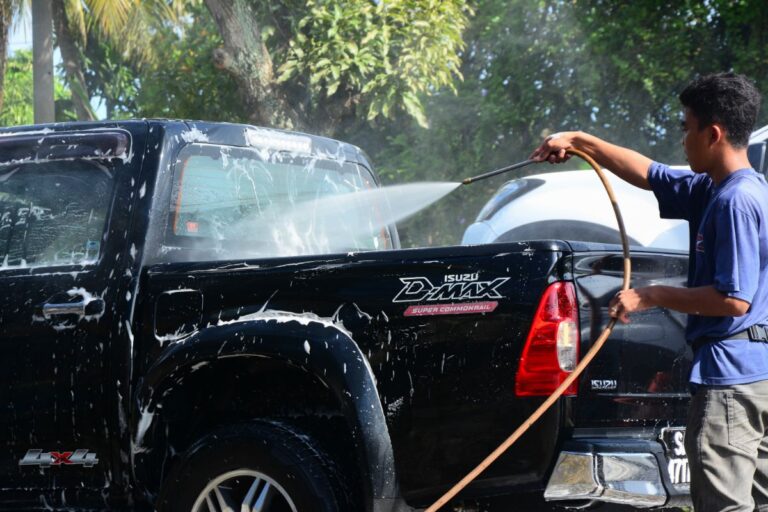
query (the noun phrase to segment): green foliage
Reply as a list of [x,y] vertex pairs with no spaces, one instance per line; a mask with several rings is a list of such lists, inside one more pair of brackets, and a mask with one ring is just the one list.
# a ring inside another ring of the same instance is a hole
[[90,95],[102,98],[106,105],[107,118],[148,117],[202,119],[216,121],[242,122],[246,120],[241,108],[235,83],[215,68],[211,57],[213,50],[221,45],[221,39],[208,11],[202,5],[190,5],[187,14],[176,23],[160,24],[157,29],[145,35],[147,43],[160,58],[142,62],[130,58],[111,40],[102,36],[97,27],[90,30],[85,53],[86,79]]
[[364,0],[307,0],[308,12],[294,23],[294,35],[289,44],[288,57],[280,67],[279,82],[305,77],[311,91],[318,97],[329,97],[338,93],[365,103],[368,121],[381,117],[392,118],[395,112],[402,109],[424,126],[428,125],[421,97],[442,89],[455,90],[454,80],[461,77],[459,52],[463,47],[462,32],[466,26],[471,11],[464,0],[391,0],[379,2]]
[[222,77],[222,72],[214,67],[211,57],[213,51],[222,44],[216,27],[205,8],[195,8],[180,26],[168,26],[154,35],[153,44],[159,54],[164,55],[162,61],[142,70],[139,76],[140,86],[135,99],[137,116],[200,119],[216,121],[245,122],[247,118],[242,110],[234,81]]
[[[751,76],[768,95],[768,4],[763,0],[680,0],[675,2],[586,0],[249,0],[250,10],[277,69],[276,82],[264,87],[286,93],[301,115],[314,116],[331,125],[323,115],[344,109],[357,115],[354,123],[343,122],[324,131],[361,146],[373,156],[385,183],[444,180],[452,181],[525,159],[545,134],[578,128],[638,150],[658,160],[684,164],[677,127],[680,113],[677,95],[695,74],[733,69]],[[188,15],[152,25],[141,43],[158,51],[159,60],[139,63],[89,25],[87,72],[89,93],[105,97],[110,117],[137,116],[183,117],[237,121],[248,119],[231,74],[213,67],[211,54],[223,44],[217,27],[199,0],[188,0]],[[454,243],[497,187],[513,176],[507,175],[462,188],[403,225],[402,239],[406,246]],[[31,78],[15,69],[6,84],[6,107],[0,116],[3,123],[32,122],[22,110],[31,103]],[[541,165],[525,169],[515,176],[576,167],[575,161],[564,167]],[[768,109],[763,110],[759,123],[768,123]]]
[[30,51],[18,51],[6,62],[6,71],[4,87],[4,100],[3,109],[0,113],[0,126],[10,126],[30,124],[34,123],[33,98],[32,57]]
[[[0,112],[0,126],[30,125],[34,123],[33,98],[33,83],[32,51],[19,51],[14,53],[8,60],[6,64],[6,73],[4,81],[4,102],[2,112]],[[57,121],[70,121],[75,119],[71,99],[71,93],[57,76],[54,85],[55,116]]]
[[124,54],[109,40],[105,38],[94,28],[89,34],[84,59],[86,65],[85,76],[87,87],[92,97],[96,96],[102,98],[106,105],[106,117],[110,119],[127,118],[135,116],[137,109],[135,102],[138,87],[136,71]]
[[[682,158],[678,137],[673,136],[679,117],[677,95],[694,75],[731,70],[746,74],[755,80],[761,90],[768,93],[768,4],[756,0],[699,2],[688,0],[661,5],[650,0],[641,0],[628,4],[620,4],[603,0],[583,0],[578,3],[586,14],[580,18],[580,26],[588,38],[589,49],[601,58],[600,74],[605,79],[610,79],[616,92],[612,96],[609,104],[623,107],[617,113],[643,122],[640,128],[652,149],[663,156],[672,155]],[[768,120],[764,109],[761,122]],[[605,23],[605,19],[612,19],[612,24]]]
[[166,22],[174,22],[179,19],[187,5],[197,4],[200,0],[176,0],[172,2],[164,0],[56,0],[65,2],[64,6],[71,29],[76,39],[84,42],[92,31],[96,31],[103,40],[120,49],[124,56],[135,62],[142,63],[153,62],[161,57],[153,46],[147,44],[147,35]]
[[[659,160],[677,164],[684,163],[678,126],[680,117],[679,92],[696,74],[733,69],[754,78],[762,91],[768,95],[768,4],[755,0],[699,2],[691,0],[663,3],[652,0],[617,2],[606,0],[477,0],[471,24],[464,34],[466,45],[461,71],[465,80],[457,85],[458,95],[435,94],[425,103],[431,129],[425,131],[412,122],[357,128],[344,135],[370,152],[386,182],[445,180],[453,181],[527,158],[544,135],[558,131],[580,129],[633,148]],[[516,176],[577,167],[577,161],[563,166],[538,165],[462,188],[403,225],[402,240],[406,246],[458,243],[465,228],[498,186]],[[758,125],[768,122],[765,108]],[[574,202],[574,208],[589,208]]]

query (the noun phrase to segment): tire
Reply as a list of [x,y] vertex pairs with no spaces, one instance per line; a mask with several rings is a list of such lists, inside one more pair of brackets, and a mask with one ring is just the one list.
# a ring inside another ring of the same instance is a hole
[[321,451],[313,440],[287,424],[260,421],[217,430],[197,441],[174,467],[164,482],[158,502],[158,510],[165,512],[217,512],[227,509],[224,504],[239,512],[245,504],[253,506],[266,497],[266,506],[260,510],[267,512],[351,512],[356,511],[345,488],[343,476],[336,468],[331,459]]

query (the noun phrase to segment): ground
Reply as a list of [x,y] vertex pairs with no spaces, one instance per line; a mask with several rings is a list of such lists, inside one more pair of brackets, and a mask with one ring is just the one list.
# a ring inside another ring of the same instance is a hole
[[[467,503],[464,509],[455,510],[454,512],[562,512],[569,510],[546,503],[540,495],[531,495],[522,497],[518,496],[514,498],[513,503],[505,502],[502,500],[493,501],[489,500],[478,503]],[[639,510],[649,510],[647,509],[639,509],[634,507],[611,504],[602,504],[597,506],[579,510],[587,510],[597,512],[631,512]],[[663,509],[664,512],[685,512],[685,509],[673,508],[675,509]]]

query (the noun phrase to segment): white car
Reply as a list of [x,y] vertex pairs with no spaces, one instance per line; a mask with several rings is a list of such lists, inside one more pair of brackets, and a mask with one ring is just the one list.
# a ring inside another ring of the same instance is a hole
[[[619,243],[619,233],[612,207],[599,179],[593,171],[560,171],[524,177],[506,182],[481,210],[475,222],[466,229],[462,241],[463,245],[541,239],[558,239],[610,243]],[[660,219],[658,205],[653,193],[632,186],[606,171],[606,175],[614,188],[631,244],[636,246],[689,251],[688,221]],[[768,124],[753,132],[749,140],[748,157],[753,167],[764,175],[768,174]],[[687,169],[685,165],[672,168]]]
[[[511,180],[503,185],[481,210],[476,220],[465,232],[462,241],[464,245],[540,239],[556,239],[619,244],[620,239],[614,213],[607,195],[596,173],[589,170],[544,173]],[[606,172],[617,198],[631,245],[653,248],[689,251],[688,221],[660,219],[657,200],[652,192],[637,188]]]
[[752,133],[749,141],[748,154],[750,162],[754,168],[765,175],[768,170],[768,163],[766,160],[766,146],[768,143],[768,125],[766,125]]

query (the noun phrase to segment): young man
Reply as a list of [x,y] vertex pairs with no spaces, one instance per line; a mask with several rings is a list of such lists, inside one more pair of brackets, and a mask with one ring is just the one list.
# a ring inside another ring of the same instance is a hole
[[729,72],[696,78],[679,96],[684,109],[683,146],[692,171],[673,170],[633,151],[578,131],[550,135],[530,157],[555,163],[567,161],[566,148],[578,148],[591,156],[601,165],[635,186],[653,191],[659,203],[661,217],[687,219],[690,226],[690,264],[687,288],[652,286],[619,292],[609,305],[609,313],[627,323],[631,313],[652,307],[664,307],[689,314],[685,336],[695,351],[690,379],[692,395],[685,442],[691,470],[691,490],[695,512],[768,510],[768,335],[763,326],[768,326],[768,187],[763,177],[751,169],[747,156],[748,138],[754,126],[760,106],[760,94],[746,77]]

